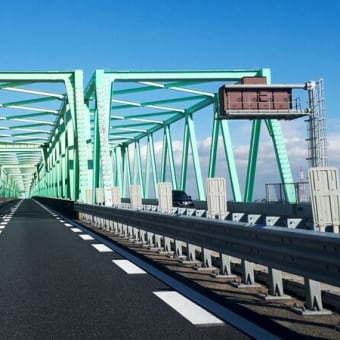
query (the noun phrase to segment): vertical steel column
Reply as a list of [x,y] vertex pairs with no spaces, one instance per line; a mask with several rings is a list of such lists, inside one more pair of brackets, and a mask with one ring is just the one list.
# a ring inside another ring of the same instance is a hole
[[141,192],[142,198],[145,198],[145,190],[142,172],[141,156],[140,149],[140,144],[138,139],[134,144],[135,148],[134,159],[134,173],[133,184],[140,184],[141,186]]
[[253,195],[255,179],[255,176],[257,161],[259,145],[259,141],[261,128],[261,120],[254,120],[252,124],[252,131],[249,152],[247,173],[245,191],[245,199],[244,197],[245,202],[251,202],[253,199]]
[[155,194],[155,197],[158,197],[158,178],[156,166],[155,155],[154,143],[152,134],[148,134],[147,137],[147,152],[145,180],[145,198],[149,198],[150,176],[152,170],[152,175]]
[[188,116],[186,116],[185,119],[183,145],[182,161],[181,170],[180,189],[185,191],[186,190],[187,172],[188,164],[189,144],[190,135],[189,131],[188,122]]
[[166,180],[166,164],[168,152],[167,138],[166,137],[165,131],[164,129],[163,140],[162,154],[161,169],[161,182],[165,182]]
[[77,159],[76,157],[77,162],[75,167],[78,171],[78,176],[76,181],[77,187],[76,198],[80,198],[84,202],[86,198],[86,191],[89,187],[91,182],[89,174],[88,160],[89,160],[88,150],[87,139],[90,135],[90,118],[88,109],[85,107],[84,102],[83,76],[83,72],[79,70],[75,70],[74,75],[74,82],[76,117],[76,125],[77,147],[76,151]]
[[114,176],[114,185],[119,187],[122,192],[122,163],[121,150],[119,147],[115,147],[114,149],[113,147],[113,158],[114,166],[113,164]]
[[64,120],[64,127],[65,131],[64,132],[64,136],[63,140],[64,140],[63,144],[64,150],[64,162],[63,167],[65,175],[64,192],[65,199],[71,197],[70,192],[70,188],[69,184],[70,180],[69,165],[69,158],[68,156],[69,152],[68,139],[68,135],[67,126]]
[[[101,174],[102,183],[104,190],[104,194],[105,204],[111,206],[112,202],[111,189],[113,185],[112,163],[110,158],[109,137],[110,123],[111,101],[111,84],[107,78],[106,78],[103,70],[96,70],[96,103],[97,105],[95,114],[98,116],[96,129],[97,137],[95,141],[95,151],[100,153],[96,155],[96,159],[100,158]],[[100,177],[97,173],[93,176]]]
[[179,188],[178,187],[177,177],[176,172],[174,156],[173,146],[171,137],[170,128],[169,126],[165,126],[165,134],[166,138],[167,148],[169,151],[168,155],[169,157],[170,172],[171,176],[172,187],[175,189]]
[[66,187],[67,179],[66,158],[66,139],[65,122],[65,118],[64,118],[60,127],[62,132],[61,133],[60,139],[61,155],[61,165],[60,163],[61,171],[61,179],[62,177],[61,190],[62,196],[63,198],[67,198],[67,191]]
[[129,150],[127,146],[123,146],[125,147],[122,147],[122,154],[123,176],[122,195],[122,197],[128,197],[129,193],[129,189],[131,184],[131,171],[129,157]]
[[224,120],[220,121],[222,133],[225,153],[228,165],[230,181],[231,181],[231,185],[233,196],[235,201],[242,201],[242,197],[239,183],[236,165],[232,148],[232,145],[229,131],[228,122]]
[[[70,174],[69,181],[71,197],[69,198],[76,199],[81,198],[82,201],[85,201],[85,190],[89,187],[90,183],[88,175],[88,164],[87,145],[86,138],[90,135],[89,116],[88,110],[85,110],[84,100],[83,79],[83,72],[80,70],[75,70],[73,77],[65,82],[67,91],[72,120],[67,122],[67,125],[72,124],[72,125],[68,130],[69,144],[68,142],[69,151],[68,155],[70,164],[72,167],[69,172]],[[71,134],[69,130],[73,130]]]
[[209,163],[208,173],[208,177],[211,178],[215,177],[216,167],[217,150],[218,146],[219,128],[219,122],[216,118],[217,112],[215,109],[215,116],[213,122],[212,135],[210,152]]
[[[271,119],[266,121],[267,126],[270,134],[272,132],[272,138],[280,174],[281,180],[284,185],[285,190],[287,199],[289,203],[296,203],[296,195],[295,188],[290,185],[294,182],[291,170],[287,153],[280,123],[278,120]],[[262,69],[262,76],[267,76],[267,83],[270,84],[271,80],[270,69]]]
[[96,113],[95,111],[94,122],[94,130],[93,151],[93,169],[92,190],[92,203],[96,203],[96,190],[99,186],[100,180],[100,137],[99,124],[98,120],[99,120],[97,111]]
[[50,197],[55,197],[56,193],[55,186],[56,181],[55,166],[55,149],[52,149],[51,154],[50,152],[51,166],[51,186],[49,194]]
[[268,129],[273,141],[276,157],[278,163],[281,180],[283,184],[286,197],[289,203],[296,203],[297,201],[296,193],[295,188],[292,184],[294,182],[285,145],[280,123],[279,121],[271,119],[266,121]]
[[61,157],[61,153],[60,134],[59,136],[59,140],[57,141],[55,145],[56,153],[56,174],[57,178],[56,181],[57,187],[56,185],[57,191],[57,196],[55,197],[62,197],[62,189],[61,191],[62,185],[62,176]]
[[[186,116],[185,133],[184,142],[188,144],[189,140],[190,143],[192,154],[194,168],[199,201],[200,200],[205,200],[205,193],[202,174],[199,158],[198,149],[198,145],[194,125],[193,117],[192,112]],[[184,191],[186,187],[186,183],[187,175],[185,169],[185,177],[181,179],[181,188],[182,186]],[[186,150],[186,156],[184,160],[188,163],[188,146],[183,150]],[[188,139],[188,141],[185,140]],[[187,163],[186,166],[187,168]],[[183,173],[183,168],[182,171]]]
[[68,197],[71,199],[75,199],[77,190],[76,188],[77,182],[77,177],[76,152],[77,144],[76,146],[77,135],[76,137],[77,132],[76,127],[76,112],[74,96],[74,88],[72,85],[71,80],[65,82],[67,91],[69,104],[69,113],[67,112],[64,114],[66,115],[70,114],[71,120],[67,122],[67,130],[68,142],[67,140],[68,148],[67,152],[68,156],[68,173],[69,179],[68,183],[70,196]]
[[208,174],[209,178],[215,177],[218,145],[219,133],[220,128],[222,132],[222,137],[225,154],[228,166],[229,174],[233,196],[235,201],[242,201],[241,192],[238,177],[236,165],[232,148],[232,145],[227,121],[222,121],[218,119],[218,105],[215,101],[214,110],[214,117],[210,155]]
[[43,148],[42,154],[43,158],[44,166],[45,171],[44,176],[38,178],[38,179],[40,183],[40,189],[39,194],[42,195],[46,195],[48,186],[49,184],[50,173],[49,166],[49,161],[50,163],[49,157],[47,152],[47,148],[45,145]]

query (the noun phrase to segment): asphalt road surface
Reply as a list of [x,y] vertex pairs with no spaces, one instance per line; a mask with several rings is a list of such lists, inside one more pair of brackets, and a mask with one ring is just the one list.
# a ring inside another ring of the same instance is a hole
[[181,339],[245,339],[250,338],[209,313],[151,275],[146,273],[103,244],[32,200],[22,200],[11,213],[1,219],[0,230],[0,339]]

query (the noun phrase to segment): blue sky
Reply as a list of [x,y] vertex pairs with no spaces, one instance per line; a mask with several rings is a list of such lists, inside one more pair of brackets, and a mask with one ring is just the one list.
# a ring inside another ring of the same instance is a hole
[[[1,6],[0,57],[0,70],[5,71],[56,71],[84,69],[85,83],[96,69],[117,70],[219,70],[271,68],[273,83],[302,83],[308,80],[325,79],[328,132],[330,143],[330,164],[340,165],[336,153],[340,124],[338,99],[340,94],[339,72],[340,68],[340,23],[339,19],[340,1],[334,0],[288,0],[284,1],[262,0],[255,1],[219,0],[177,0],[167,1],[145,0],[99,0],[95,1],[65,0],[52,1],[38,0],[13,0],[2,2]],[[304,123],[299,122],[290,132],[291,141],[296,137],[303,140],[306,134]]]

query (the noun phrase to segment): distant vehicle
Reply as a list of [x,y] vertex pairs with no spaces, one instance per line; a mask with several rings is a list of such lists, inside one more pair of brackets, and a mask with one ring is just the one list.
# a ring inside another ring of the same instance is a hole
[[191,196],[187,195],[184,191],[178,190],[172,190],[172,199],[173,207],[177,207],[192,208],[194,207],[194,204],[191,198]]

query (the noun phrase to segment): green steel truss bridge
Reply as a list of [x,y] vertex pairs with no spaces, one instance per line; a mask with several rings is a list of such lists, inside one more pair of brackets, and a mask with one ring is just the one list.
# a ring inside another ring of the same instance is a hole
[[[205,200],[205,177],[215,177],[218,155],[218,147],[222,142],[226,168],[221,170],[229,180],[230,191],[229,198],[238,201],[252,202],[261,132],[266,128],[271,138],[282,183],[292,183],[293,180],[279,119],[267,117],[250,119],[249,154],[244,189],[241,190],[239,175],[235,160],[228,119],[219,119],[219,88],[225,84],[240,84],[243,77],[265,77],[270,85],[271,74],[269,69],[254,70],[157,72],[116,72],[97,70],[85,87],[83,71],[79,70],[68,72],[0,72],[0,197],[29,197],[34,195],[65,198],[86,201],[86,190],[97,188],[104,188],[105,204],[111,205],[111,187],[120,187],[122,197],[129,197],[129,185],[141,184],[143,198],[158,198],[157,183],[167,181],[172,183],[173,188],[187,190],[189,176],[196,186],[198,199]],[[210,155],[200,155],[196,128],[198,124],[210,126]],[[209,157],[207,173],[203,173],[201,165],[203,157]],[[183,141],[178,151],[172,141],[180,135]],[[295,192],[289,192],[288,199],[294,201]],[[92,203],[96,202],[96,191],[92,190]]]

